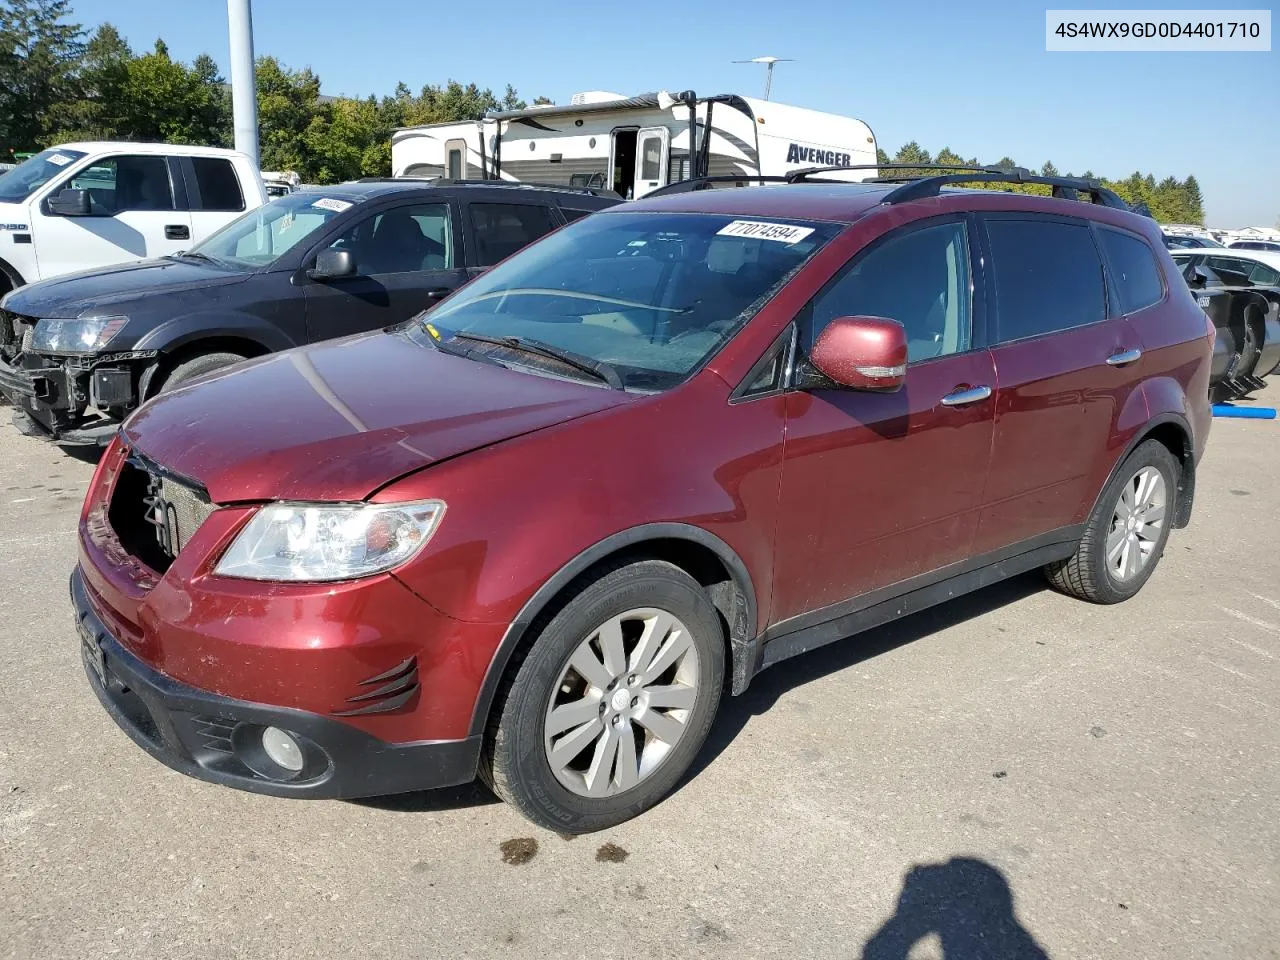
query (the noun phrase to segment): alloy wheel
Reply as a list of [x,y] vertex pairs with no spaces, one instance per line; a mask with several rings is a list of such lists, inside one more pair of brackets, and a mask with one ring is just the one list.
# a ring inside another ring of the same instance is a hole
[[1161,537],[1166,517],[1167,501],[1167,485],[1161,471],[1147,465],[1137,472],[1125,486],[1114,508],[1110,531],[1106,543],[1106,564],[1111,575],[1117,582],[1127,582],[1140,574],[1150,562]]
[[581,797],[602,798],[625,792],[651,775],[664,761],[684,735],[697,698],[701,673],[697,649],[685,624],[668,612],[653,608],[637,608],[610,618],[580,641],[561,672],[546,711],[544,726],[545,755],[558,782]]

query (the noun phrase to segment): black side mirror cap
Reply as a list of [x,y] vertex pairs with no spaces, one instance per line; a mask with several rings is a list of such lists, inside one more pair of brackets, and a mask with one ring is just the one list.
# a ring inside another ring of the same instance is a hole
[[79,216],[87,216],[91,214],[91,204],[89,192],[83,189],[66,188],[60,191],[48,201],[49,212],[54,215],[74,217]]
[[324,249],[317,254],[315,266],[306,271],[308,277],[313,280],[321,282],[355,276],[357,271],[355,258],[352,252],[348,250]]

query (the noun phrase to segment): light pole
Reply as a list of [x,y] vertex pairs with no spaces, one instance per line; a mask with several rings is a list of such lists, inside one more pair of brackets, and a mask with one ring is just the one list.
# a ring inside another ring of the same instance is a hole
[[772,74],[774,66],[777,62],[795,62],[790,58],[780,58],[771,56],[755,57],[748,60],[738,60],[732,62],[739,63],[751,63],[766,64],[767,68],[764,95],[764,100],[769,100],[770,96]]
[[228,15],[230,50],[230,67],[232,90],[234,141],[235,149],[248,155],[256,167],[260,168],[256,88],[252,31],[251,0],[228,0]]

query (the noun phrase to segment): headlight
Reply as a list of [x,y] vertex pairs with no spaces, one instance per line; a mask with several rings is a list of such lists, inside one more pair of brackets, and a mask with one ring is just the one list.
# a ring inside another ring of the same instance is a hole
[[91,353],[102,349],[117,335],[127,322],[125,317],[104,317],[72,320],[68,319],[41,319],[37,322],[33,335],[31,350],[44,353]]
[[445,511],[445,504],[437,499],[407,503],[338,505],[279,503],[263,507],[244,528],[216,566],[216,574],[237,578],[278,581],[328,581],[352,579],[390,570],[414,556],[429,541]]

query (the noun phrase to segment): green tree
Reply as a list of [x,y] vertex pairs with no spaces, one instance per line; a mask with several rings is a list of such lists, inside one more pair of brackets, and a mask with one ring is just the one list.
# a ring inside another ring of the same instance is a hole
[[890,156],[881,148],[877,146],[876,157],[876,162],[878,166],[883,166],[892,162]]
[[123,119],[121,112],[129,64],[134,55],[127,42],[113,25],[104,22],[90,38],[79,63],[78,97],[54,106],[54,124],[58,132],[51,140],[64,142],[68,140],[103,140],[117,138]]
[[171,58],[163,41],[157,40],[153,52],[129,60],[120,99],[119,133],[128,139],[161,142],[219,145],[226,141],[229,116],[223,82],[211,58],[204,56],[198,65],[190,68]]
[[[318,181],[319,163],[312,153],[309,138],[310,129],[319,112],[319,78],[308,69],[293,71],[283,67],[276,58],[268,56],[258,59],[256,67],[260,154],[263,169],[297,171],[304,181]],[[313,141],[320,134],[316,132],[310,136]]]
[[57,107],[79,98],[77,67],[85,50],[84,31],[80,24],[69,22],[70,0],[8,0],[0,8],[0,143],[10,149],[25,150],[46,143],[57,131]]
[[1041,175],[1045,177],[1054,177],[1059,176],[1058,168],[1050,161],[1046,161],[1041,168]]

